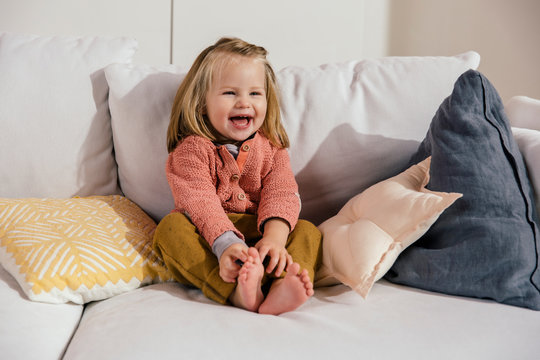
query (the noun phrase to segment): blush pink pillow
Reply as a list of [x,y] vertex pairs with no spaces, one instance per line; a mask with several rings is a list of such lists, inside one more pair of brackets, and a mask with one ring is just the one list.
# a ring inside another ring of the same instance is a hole
[[446,208],[452,204],[463,194],[428,191],[424,186],[428,183],[431,158],[427,158],[398,175],[373,185],[347,202],[338,214],[319,225],[323,238],[323,264],[316,277],[316,286],[335,284],[340,282],[350,287],[365,298],[375,282],[387,272],[401,252],[424,234]]

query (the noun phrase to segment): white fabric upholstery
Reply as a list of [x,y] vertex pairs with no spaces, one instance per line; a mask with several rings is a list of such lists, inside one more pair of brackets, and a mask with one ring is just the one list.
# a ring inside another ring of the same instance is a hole
[[512,130],[527,167],[529,177],[534,189],[537,212],[540,217],[540,100],[524,96],[514,96],[505,105],[505,110],[512,126]]
[[0,34],[0,197],[70,197],[76,195],[105,195],[119,193],[117,182],[117,171],[112,148],[109,111],[107,98],[108,88],[102,68],[113,62],[129,62],[137,49],[136,40],[125,38],[68,37],[48,37],[7,33]]
[[165,164],[168,154],[166,144],[166,133],[169,122],[172,105],[176,91],[185,74],[185,70],[179,67],[173,66],[154,67],[146,65],[135,65],[115,64],[106,68],[105,72],[110,88],[109,98],[111,113],[111,123],[120,185],[124,194],[140,206],[157,221],[170,212],[174,207],[174,202],[165,175]]
[[480,58],[477,53],[470,52],[452,57],[392,57],[325,65],[312,69],[292,67],[284,69],[277,74],[281,89],[283,118],[291,141],[291,161],[299,186],[303,205],[301,217],[318,224],[336,214],[349,199],[375,183],[397,174],[404,169],[410,157],[424,137],[434,114],[443,99],[450,94],[456,79],[467,70],[478,66]]
[[214,303],[204,297],[199,290],[188,289],[178,284],[152,285],[88,306],[64,359],[146,359],[158,357],[162,359],[232,359],[236,360],[269,359],[414,359],[418,360],[493,359],[535,359],[538,354],[537,336],[540,332],[540,312],[485,301],[447,296],[395,285],[382,280],[374,285],[368,301],[343,285],[317,289],[315,296],[296,311],[278,316],[259,315],[235,308]]
[[525,129],[513,127],[512,130],[516,141],[523,156],[528,172],[529,179],[534,189],[537,212],[540,217],[540,130]]
[[540,131],[540,100],[524,96],[514,96],[505,105],[505,110],[509,118],[511,125],[515,127],[538,130]]
[[0,358],[5,359],[60,359],[68,345],[72,336],[76,329],[83,311],[83,306],[72,304],[51,304],[39,303],[31,301],[24,295],[17,282],[4,268],[0,265]]

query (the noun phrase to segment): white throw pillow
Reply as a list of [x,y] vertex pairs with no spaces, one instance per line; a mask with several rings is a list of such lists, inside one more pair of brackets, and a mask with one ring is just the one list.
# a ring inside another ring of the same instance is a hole
[[[479,54],[472,52],[452,57],[393,57],[336,64],[329,64],[314,68],[290,67],[277,72],[281,93],[283,121],[291,141],[291,163],[298,180],[303,204],[301,217],[317,224],[336,214],[346,201],[374,183],[399,173],[404,167],[426,133],[433,115],[444,98],[450,94],[455,81],[462,72],[479,65]],[[119,169],[120,185],[125,195],[134,201],[158,222],[174,205],[165,176],[164,166],[166,159],[166,131],[175,94],[186,71],[178,67],[152,67],[145,65],[110,65],[105,71],[110,89],[110,103],[115,150]]]
[[425,187],[428,182],[431,157],[397,175],[370,187],[347,202],[338,214],[322,223],[319,227],[323,235],[323,263],[317,274],[316,286],[335,284],[337,280],[347,285],[365,298],[375,282],[381,278],[392,266],[400,253],[424,234],[438,218],[442,212],[463,194],[429,191]]
[[130,64],[114,64],[105,69],[106,76],[110,89],[109,100],[115,152],[121,189],[126,196],[136,203],[158,222],[174,208],[174,203],[170,189],[165,176],[165,165],[168,155],[166,143],[166,135],[175,94],[186,72],[180,68],[172,65],[158,67]]
[[117,182],[117,169],[114,161],[107,94],[108,88],[103,69],[107,65],[114,62],[130,62],[137,48],[136,40],[125,38],[70,37],[48,37],[0,32],[0,197],[61,197],[114,194],[119,193]]

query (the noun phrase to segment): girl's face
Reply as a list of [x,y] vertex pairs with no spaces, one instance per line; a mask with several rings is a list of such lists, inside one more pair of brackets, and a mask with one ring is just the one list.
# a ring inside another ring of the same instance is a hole
[[266,115],[267,105],[265,89],[265,71],[263,63],[253,58],[238,55],[234,55],[232,60],[228,61],[221,68],[218,75],[213,80],[206,97],[206,114],[215,130],[226,139],[234,141],[244,141],[259,129],[263,123]]

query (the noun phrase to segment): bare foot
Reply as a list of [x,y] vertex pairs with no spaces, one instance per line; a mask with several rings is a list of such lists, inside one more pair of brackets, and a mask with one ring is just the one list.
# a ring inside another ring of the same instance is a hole
[[259,256],[258,251],[254,248],[248,248],[248,260],[245,262],[240,270],[237,280],[237,286],[233,294],[231,295],[230,300],[235,306],[243,308],[250,311],[257,311],[264,298],[261,288],[261,281],[264,274],[264,268]]
[[259,308],[258,313],[265,314],[278,315],[282,313],[294,310],[305,302],[314,294],[313,285],[305,268],[301,273],[299,263],[292,263],[287,268],[287,273],[283,279],[279,279],[274,281],[266,298]]

